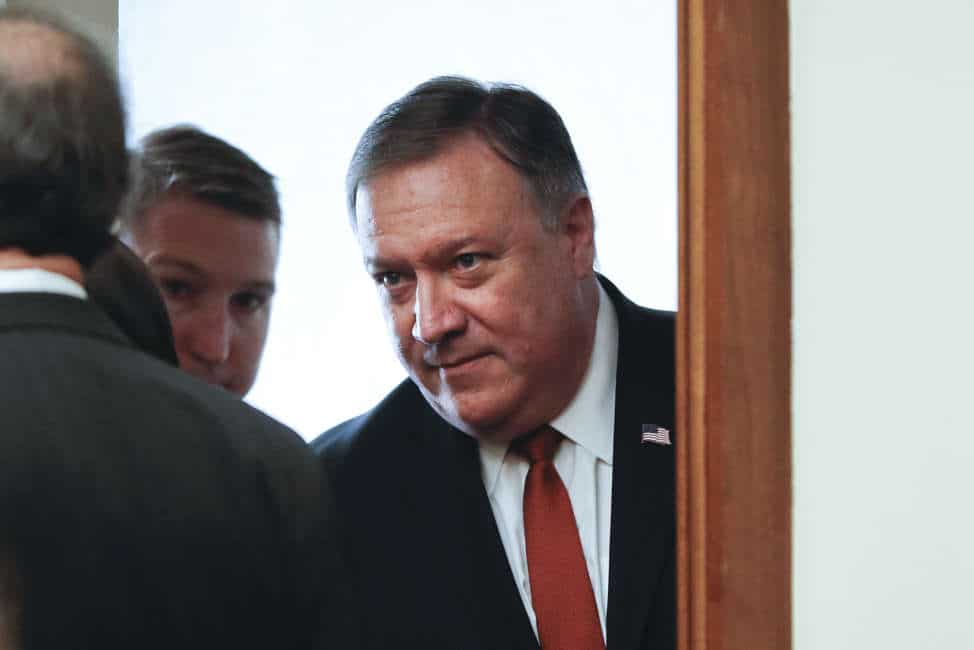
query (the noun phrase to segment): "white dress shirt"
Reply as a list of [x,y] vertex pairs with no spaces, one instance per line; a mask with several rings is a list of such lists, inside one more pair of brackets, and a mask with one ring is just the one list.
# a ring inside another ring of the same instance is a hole
[[[565,436],[555,455],[554,464],[569,494],[598,610],[604,639],[608,592],[613,440],[618,339],[618,320],[607,293],[599,285],[599,302],[594,345],[588,367],[579,391],[565,410],[549,424]],[[537,636],[536,618],[532,605],[525,544],[523,517],[523,494],[529,463],[517,453],[508,453],[508,445],[480,440],[479,447],[483,479],[504,548],[531,624]]]
[[21,269],[0,269],[0,293],[27,292],[38,292],[62,294],[86,300],[87,294],[83,286],[75,281],[63,275],[38,268],[23,268]]

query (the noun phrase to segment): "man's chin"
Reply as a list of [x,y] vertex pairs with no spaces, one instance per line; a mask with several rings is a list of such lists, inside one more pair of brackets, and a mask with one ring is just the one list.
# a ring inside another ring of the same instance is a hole
[[414,376],[414,382],[418,385],[423,396],[435,411],[452,426],[476,439],[497,442],[508,442],[525,433],[516,427],[517,423],[510,417],[512,409],[501,409],[491,397],[475,390],[451,391],[439,382],[434,382],[439,391],[435,393],[423,383],[416,381]]
[[434,410],[455,428],[474,438],[491,442],[506,443],[523,433],[511,429],[509,420],[499,415],[494,411],[465,407],[462,403],[458,405],[455,401],[444,404],[438,401],[432,403]]
[[444,416],[454,427],[473,438],[479,440],[496,443],[501,443],[505,444],[516,438],[522,434],[491,423],[471,422],[469,419],[451,418]]

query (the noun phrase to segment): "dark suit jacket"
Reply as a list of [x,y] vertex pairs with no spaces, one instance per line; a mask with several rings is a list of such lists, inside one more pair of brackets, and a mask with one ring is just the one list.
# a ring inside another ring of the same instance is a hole
[[[506,558],[482,480],[477,443],[449,425],[434,412],[411,381],[404,382],[371,411],[329,431],[312,443],[332,481],[348,552],[348,566],[361,625],[362,648],[526,650],[538,647]],[[620,320],[613,472],[609,593],[607,609],[607,650],[671,650],[675,645],[674,540],[674,447],[641,442],[642,425],[653,424],[674,431],[674,327],[673,314],[639,308],[602,278]]]
[[315,457],[297,435],[221,390],[206,385],[132,347],[99,309],[89,302],[49,293],[0,294],[0,559],[14,565],[23,609],[23,648],[41,650],[69,648],[130,649],[315,648],[330,638],[321,612],[337,606],[326,598],[337,570],[337,546],[331,526],[332,506]]
[[165,303],[153,281],[149,271],[140,258],[120,240],[113,239],[111,246],[100,254],[86,271],[84,280],[85,288],[91,301],[107,314],[122,333],[139,348],[174,366],[179,366],[172,329]]

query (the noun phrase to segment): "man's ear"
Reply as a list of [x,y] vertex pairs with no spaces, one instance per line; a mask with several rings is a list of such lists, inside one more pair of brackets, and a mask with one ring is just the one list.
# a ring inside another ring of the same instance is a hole
[[592,274],[595,256],[594,227],[594,218],[590,200],[587,195],[579,195],[569,204],[562,216],[560,227],[561,232],[567,237],[570,244],[573,263],[577,277],[582,278]]

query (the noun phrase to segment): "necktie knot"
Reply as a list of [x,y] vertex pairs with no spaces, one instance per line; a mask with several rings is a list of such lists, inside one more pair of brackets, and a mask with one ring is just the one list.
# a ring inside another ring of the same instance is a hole
[[547,425],[532,433],[522,437],[514,441],[513,447],[515,451],[527,458],[532,465],[540,461],[551,461],[563,437],[561,433]]

